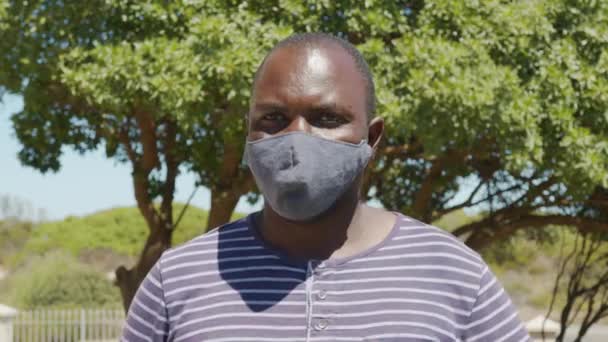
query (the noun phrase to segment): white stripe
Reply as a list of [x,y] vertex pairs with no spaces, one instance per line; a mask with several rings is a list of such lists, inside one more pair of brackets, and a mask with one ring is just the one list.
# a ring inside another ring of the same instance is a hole
[[444,232],[438,232],[435,231],[431,232],[415,234],[402,235],[395,237],[396,240],[400,240],[413,239],[425,237],[438,237],[447,238],[452,241],[452,239],[447,236]]
[[380,261],[398,259],[421,258],[434,257],[438,257],[451,259],[458,260],[471,265],[479,269],[479,263],[470,260],[466,258],[460,256],[456,254],[437,252],[431,252],[429,253],[411,253],[387,256],[369,257],[357,259],[350,261],[352,263],[359,263],[371,261]]
[[[217,275],[217,276],[225,274],[232,273],[247,271],[272,270],[283,271],[288,271],[305,274],[305,270],[300,269],[286,266],[281,266],[264,265],[260,266],[254,266],[234,268],[228,268],[224,269],[201,272],[194,273],[182,276],[169,278],[164,281],[165,285],[179,281],[212,275]],[[166,292],[167,296],[171,292]]]
[[[305,292],[302,290],[278,289],[243,289],[237,290],[231,289],[222,291],[210,293],[205,295],[172,302],[166,307],[170,308],[184,303],[192,303],[200,300],[204,300],[215,297],[226,295],[238,295],[244,293],[250,293],[273,294],[291,294],[289,293],[298,294],[302,294]],[[244,300],[242,303],[246,303]]]
[[[507,341],[510,337],[523,330],[521,325],[519,325],[512,330],[512,331],[505,335],[503,337],[496,341],[497,342]],[[524,338],[525,339],[528,337]]]
[[501,323],[495,325],[490,329],[483,332],[467,339],[467,342],[472,342],[492,333],[496,331],[508,323],[509,323],[516,317],[517,313],[515,312],[505,319],[501,321]]
[[332,281],[322,280],[317,281],[321,283],[332,284],[342,284],[365,283],[376,283],[380,281],[408,281],[421,282],[442,284],[446,284],[457,285],[462,287],[477,290],[479,285],[472,285],[468,283],[463,282],[454,280],[450,280],[438,278],[414,277],[378,277],[371,279],[361,279],[339,280]]
[[[134,297],[134,303],[149,314],[153,316],[158,321],[163,322],[167,322],[167,321],[166,317],[160,315],[144,304],[140,301],[138,297]],[[163,309],[164,311],[164,306]]]
[[394,271],[417,270],[437,270],[456,273],[464,275],[473,277],[478,280],[479,275],[473,272],[458,268],[449,266],[433,265],[405,265],[403,266],[392,266],[384,267],[368,268],[354,269],[338,270],[330,269],[323,271],[322,275],[329,274],[335,274],[339,275],[343,274],[362,273],[380,271]]
[[504,289],[502,287],[498,292],[488,299],[482,304],[473,308],[472,312],[474,313],[486,307],[499,297],[504,293]]
[[433,306],[440,307],[450,312],[464,316],[468,317],[470,313],[466,311],[457,309],[447,305],[436,302],[414,299],[387,298],[387,299],[364,300],[358,301],[338,302],[320,302],[322,301],[317,302],[317,305],[322,306],[340,306],[349,305],[347,306],[360,305],[374,304],[385,303],[389,304],[396,303],[408,303],[425,304]]
[[164,307],[164,301],[161,299],[160,299],[153,294],[147,289],[146,290],[145,286],[140,286],[139,288],[141,291],[143,293],[150,299],[156,303],[157,304]]
[[162,330],[158,330],[150,323],[146,321],[133,312],[129,312],[129,318],[133,318],[134,319],[149,329],[153,332],[158,335],[166,335],[166,332]]
[[171,253],[176,254],[169,257],[164,258],[162,262],[168,262],[168,261],[184,257],[193,256],[203,255],[208,254],[218,254],[226,252],[235,251],[256,250],[263,249],[263,246],[250,246],[246,247],[235,247],[216,249],[209,249],[178,253]]
[[[259,342],[257,341],[264,342],[286,342],[286,337],[276,338],[254,337],[247,336],[249,337],[232,337],[222,338],[206,339],[205,342],[243,342],[248,341]],[[306,340],[303,338],[295,338],[291,337],[287,340],[290,342],[297,342],[301,341],[303,342]]]
[[246,241],[250,241],[254,240],[254,237],[250,236],[246,237],[243,237],[226,239],[222,239],[221,241],[217,240],[205,241],[193,241],[191,242],[176,248],[175,250],[173,250],[171,254],[175,254],[175,251],[178,249],[185,249],[189,247],[202,246],[203,246],[211,244],[216,244],[233,242]]
[[158,280],[151,274],[150,273],[147,277],[147,278],[151,284],[153,284],[156,288],[162,292],[163,290],[162,286],[159,280]]
[[149,341],[151,342],[152,340],[150,337],[143,334],[137,330],[131,327],[128,321],[125,321],[124,325],[126,329],[132,333],[136,336],[144,340],[145,341]]
[[220,318],[233,318],[237,317],[266,318],[305,318],[305,313],[299,314],[275,313],[254,312],[242,313],[235,313],[227,313],[201,317],[196,319],[191,319],[183,323],[176,326],[175,329],[179,330],[180,329],[193,324],[215,319]]
[[[440,340],[433,336],[416,334],[408,333],[391,333],[387,334],[381,334],[366,336],[366,340],[373,341],[376,339],[387,338],[417,338],[426,341],[428,340],[433,341],[440,342]],[[312,340],[315,341],[362,341],[360,337],[313,337]]]
[[465,328],[470,329],[486,322],[497,316],[497,315],[503,311],[508,307],[510,303],[507,301],[502,305],[491,313],[491,314],[487,315],[480,319],[474,322],[469,323]]
[[427,311],[415,310],[377,310],[375,311],[369,311],[361,313],[340,313],[339,316],[340,318],[349,317],[363,317],[380,315],[387,314],[393,315],[406,314],[418,315],[432,317],[443,321],[455,328],[463,329],[466,327],[456,322],[443,315],[436,314],[432,312]]
[[[205,306],[198,306],[188,309],[183,310],[177,315],[170,317],[170,321],[175,321],[181,318],[183,315],[204,310],[221,306],[224,304],[229,305],[236,304],[240,304],[241,306],[253,304],[258,304],[263,305],[268,304],[275,305],[279,302],[276,301],[248,301],[241,300],[237,301],[230,301],[222,302]],[[234,291],[224,291],[220,292],[214,293],[204,296],[200,296],[195,298],[184,300],[180,302],[192,302],[206,299],[219,296],[226,294],[230,292],[234,293]],[[305,303],[285,301],[283,300],[279,303],[282,305],[305,305]],[[276,290],[267,290],[266,294],[267,293],[286,293]],[[254,293],[260,291],[258,290],[252,290],[249,292]],[[240,292],[247,291],[245,290],[241,290]],[[286,303],[292,303],[290,304],[284,304]]]
[[221,330],[226,330],[237,331],[241,329],[246,329],[278,331],[302,331],[304,327],[298,326],[294,326],[292,327],[288,326],[266,325],[227,325],[223,326],[218,326],[201,329],[182,335],[180,335],[172,341],[177,342],[190,337],[205,333],[210,332]]
[[414,229],[429,228],[433,226],[423,225],[400,225],[399,228],[401,230],[410,230]]
[[[491,281],[487,283],[487,284],[482,287],[484,288],[480,288],[478,296],[485,294],[485,292],[497,282],[497,279],[494,277],[492,277]],[[486,273],[485,271],[484,274]],[[482,277],[483,279],[483,274]],[[487,268],[486,269],[487,271]]]
[[449,292],[440,291],[436,290],[430,290],[415,288],[402,287],[398,288],[392,287],[376,287],[378,288],[367,289],[353,290],[339,291],[331,292],[332,295],[344,295],[355,294],[370,293],[374,293],[378,292],[383,293],[391,291],[398,292],[410,292],[430,294],[436,295],[443,296],[472,303],[474,303],[476,299],[475,297],[464,296],[456,294]]
[[379,327],[392,326],[411,326],[422,327],[442,334],[449,337],[454,340],[457,340],[456,336],[450,332],[432,325],[422,323],[414,322],[390,321],[386,321],[382,322],[372,323],[367,324],[353,325],[329,325],[327,330],[355,330],[375,328]]
[[[165,295],[172,295],[186,291],[192,290],[203,289],[210,289],[216,286],[224,286],[227,284],[236,284],[246,282],[288,282],[300,284],[303,280],[302,279],[294,278],[287,278],[265,277],[253,277],[251,278],[246,278],[230,280],[222,280],[217,282],[211,283],[205,283],[179,287],[172,291],[167,292]],[[169,304],[168,307],[176,305],[185,303],[187,301],[183,300],[181,301],[174,301]],[[190,300],[194,300],[197,298],[192,298]]]
[[[482,260],[477,256],[476,256],[471,252],[455,243],[451,241],[447,242],[439,241],[429,241],[431,242],[408,243],[400,245],[388,246],[380,248],[379,251],[407,248],[407,249],[415,247],[441,246],[446,246],[466,254],[470,256],[477,261],[481,262]],[[398,237],[397,240],[402,237]]]
[[[236,305],[240,306],[238,309],[242,310],[242,306],[255,304],[256,305],[275,305],[278,303],[275,301],[249,301],[245,302],[242,300],[235,301],[229,301],[217,303],[209,305],[202,307],[197,307],[190,310],[183,310],[180,314],[170,318],[171,322],[177,320],[182,316],[187,313],[197,312],[220,307],[227,306]],[[286,306],[305,306],[305,302],[293,301],[281,301],[280,304]]]
[[271,254],[264,255],[248,256],[247,257],[241,256],[226,258],[214,258],[210,260],[200,261],[184,262],[173,265],[164,269],[164,272],[168,272],[177,269],[194,266],[199,266],[211,264],[218,264],[222,262],[237,261],[255,260],[262,259],[279,259],[279,257]]

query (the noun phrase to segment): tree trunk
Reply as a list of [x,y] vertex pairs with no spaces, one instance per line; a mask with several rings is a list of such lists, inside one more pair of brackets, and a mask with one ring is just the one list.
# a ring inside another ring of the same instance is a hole
[[160,120],[165,127],[165,131],[163,152],[167,171],[163,186],[161,206],[158,210],[153,202],[153,198],[150,194],[150,173],[159,166],[160,160],[156,131],[158,127],[152,115],[146,111],[133,110],[140,133],[141,154],[133,147],[128,134],[129,124],[121,128],[120,139],[133,166],[132,172],[134,193],[138,208],[146,222],[149,229],[149,233],[137,264],[130,269],[120,266],[116,271],[116,285],[120,288],[124,311],[127,312],[139,286],[164,251],[170,247],[173,230],[173,211],[172,204],[179,164],[175,149],[177,129],[174,121]]
[[241,168],[240,164],[242,154],[237,144],[225,142],[221,165],[220,165],[218,181],[211,188],[211,207],[207,224],[207,231],[229,222],[233,212],[241,196],[253,190],[254,186],[254,180],[249,170]]
[[230,190],[214,189],[211,192],[211,207],[208,218],[207,227],[207,231],[226,223],[229,222],[233,212],[242,194],[238,193],[231,189]]
[[164,228],[166,222],[159,222],[158,226],[153,228],[147,240],[141,255],[136,265],[130,269],[121,266],[115,271],[116,279],[116,285],[120,288],[124,311],[127,312],[138,288],[143,280],[165,250],[170,248],[172,231]]

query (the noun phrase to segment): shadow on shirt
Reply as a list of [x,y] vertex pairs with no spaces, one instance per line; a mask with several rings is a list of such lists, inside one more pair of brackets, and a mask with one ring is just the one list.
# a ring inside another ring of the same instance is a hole
[[250,215],[246,220],[249,229],[238,232],[233,232],[236,228],[220,229],[218,240],[218,265],[221,278],[229,284],[231,288],[237,291],[243,301],[251,311],[258,312],[269,310],[279,303],[290,305],[293,301],[294,309],[306,302],[307,261],[294,260],[267,246],[259,236]]

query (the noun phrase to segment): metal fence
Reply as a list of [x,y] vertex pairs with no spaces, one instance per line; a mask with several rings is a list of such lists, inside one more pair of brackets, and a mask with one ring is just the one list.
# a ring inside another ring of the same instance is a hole
[[23,311],[18,314],[13,325],[13,342],[86,342],[117,341],[121,333],[125,317],[124,312],[120,309],[55,309],[51,310],[43,309],[28,311]]

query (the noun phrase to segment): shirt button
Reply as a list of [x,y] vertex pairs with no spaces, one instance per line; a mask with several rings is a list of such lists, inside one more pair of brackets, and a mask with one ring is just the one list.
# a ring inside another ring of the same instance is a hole
[[319,330],[318,331],[326,329],[328,325],[328,321],[325,319],[320,319],[315,325],[315,330]]
[[321,300],[322,300],[326,299],[327,295],[327,292],[324,290],[320,290],[317,294],[317,298]]

